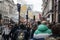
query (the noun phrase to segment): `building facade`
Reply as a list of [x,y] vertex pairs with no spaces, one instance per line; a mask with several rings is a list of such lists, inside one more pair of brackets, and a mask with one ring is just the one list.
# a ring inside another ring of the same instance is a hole
[[17,10],[17,4],[15,4],[13,8],[13,13],[11,14],[11,18],[13,21],[18,23],[19,15],[18,11]]
[[[13,13],[14,9],[14,1],[12,0],[0,0],[0,14],[1,14],[3,19],[7,19],[8,21],[10,19]],[[4,20],[4,21],[5,21],[6,20]]]
[[60,0],[58,0],[58,8],[57,6],[58,10],[58,21],[60,24]]
[[55,13],[56,11],[55,17],[56,15],[56,22],[60,23],[60,0],[55,0],[55,11],[56,9]]
[[43,0],[43,17],[44,17],[50,22],[52,22],[52,0]]
[[59,5],[60,1],[58,0],[43,0],[43,16],[46,17],[49,22],[55,22],[60,23],[59,21],[60,19],[59,12],[60,14],[59,9],[60,11],[59,7],[60,9],[60,3]]

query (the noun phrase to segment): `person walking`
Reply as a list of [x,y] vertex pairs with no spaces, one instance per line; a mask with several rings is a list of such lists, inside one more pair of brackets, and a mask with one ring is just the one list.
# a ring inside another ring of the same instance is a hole
[[37,29],[34,33],[33,40],[45,40],[45,38],[52,34],[52,32],[47,26],[47,22],[46,21],[42,21],[40,25],[39,25]]
[[4,27],[3,34],[4,40],[9,40],[9,36],[10,30],[7,23],[6,25],[5,23],[5,29]]
[[37,28],[37,24],[33,24],[31,31],[31,35],[29,36],[31,36],[31,40],[33,39],[33,35],[35,31]]
[[29,22],[26,26],[26,30],[24,32],[25,36],[24,34],[24,40],[29,40],[30,36],[30,28],[31,30]]
[[16,23],[14,27],[13,25],[13,28],[12,28],[10,33],[8,34],[11,36],[11,40],[17,40],[18,39],[18,35],[19,31],[17,30],[21,30],[20,29]]
[[38,27],[41,23],[39,20],[37,23]]
[[58,24],[53,25],[51,29],[52,29],[52,35],[50,36],[53,36],[55,38],[60,37],[60,23],[56,23]]

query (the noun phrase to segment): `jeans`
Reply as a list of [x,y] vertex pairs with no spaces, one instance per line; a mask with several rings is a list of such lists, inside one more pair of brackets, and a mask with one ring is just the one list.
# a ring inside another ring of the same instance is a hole
[[38,38],[40,39],[33,38],[33,40],[46,40],[43,38]]

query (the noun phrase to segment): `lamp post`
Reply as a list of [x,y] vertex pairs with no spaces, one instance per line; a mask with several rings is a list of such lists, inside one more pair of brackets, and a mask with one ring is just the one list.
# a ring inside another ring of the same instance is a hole
[[27,22],[28,24],[29,15],[28,14],[30,9],[31,11],[31,8],[29,6],[27,9],[27,15],[26,16]]

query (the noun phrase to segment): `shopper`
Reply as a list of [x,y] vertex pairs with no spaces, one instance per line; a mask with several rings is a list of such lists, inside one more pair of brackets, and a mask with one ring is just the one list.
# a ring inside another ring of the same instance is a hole
[[45,38],[52,34],[52,32],[47,26],[47,22],[46,21],[42,21],[40,25],[38,27],[34,34],[34,36],[33,40],[45,40]]
[[56,37],[60,37],[60,24],[59,23],[54,25],[53,25],[51,29],[52,29],[53,36],[52,34],[52,36],[56,38]]
[[33,39],[33,35],[35,31],[37,28],[37,24],[33,24],[31,31],[31,39]]
[[10,30],[8,24],[5,24],[5,29],[4,27],[3,34],[4,40],[9,40],[9,36]]
[[13,29],[12,27],[10,34],[11,38],[11,40],[17,40],[19,31],[17,30],[21,30],[20,29],[16,23],[14,27],[13,25]]

